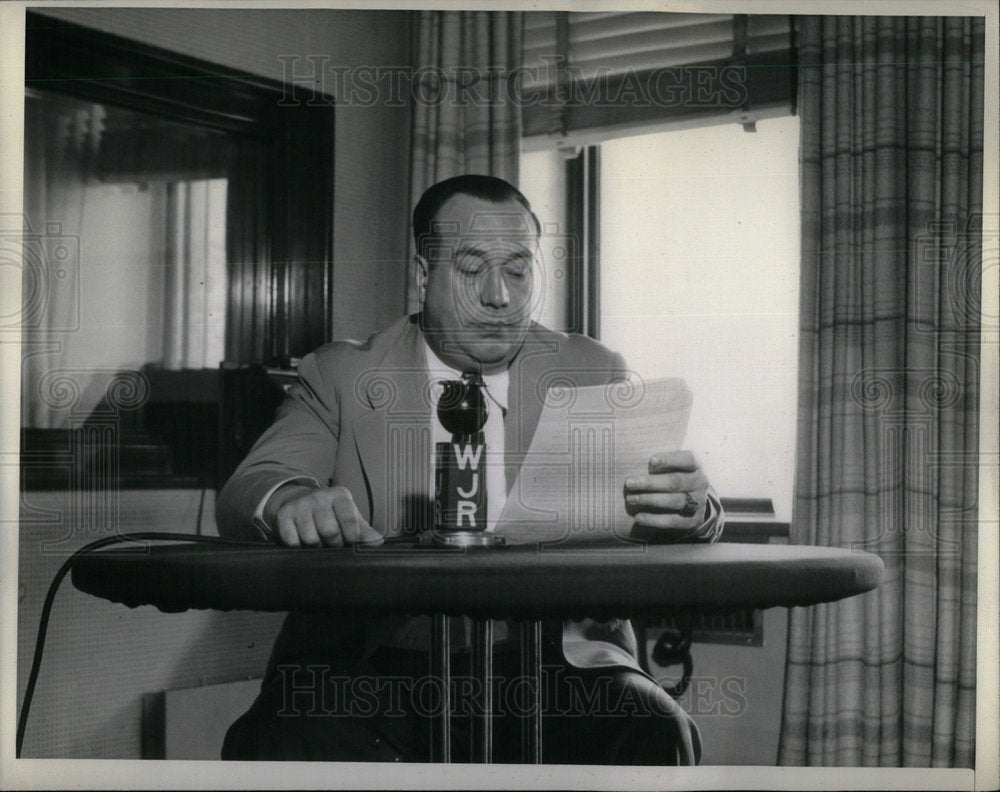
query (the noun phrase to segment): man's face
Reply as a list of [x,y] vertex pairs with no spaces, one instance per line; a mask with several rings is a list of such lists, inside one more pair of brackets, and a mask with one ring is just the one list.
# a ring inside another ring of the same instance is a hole
[[505,368],[519,349],[530,321],[533,286],[533,263],[538,241],[532,216],[516,201],[496,204],[458,193],[441,206],[436,217],[434,239],[423,248],[426,257],[418,256],[418,283],[423,299],[423,329],[432,348],[443,361],[459,370],[479,370],[487,374]]

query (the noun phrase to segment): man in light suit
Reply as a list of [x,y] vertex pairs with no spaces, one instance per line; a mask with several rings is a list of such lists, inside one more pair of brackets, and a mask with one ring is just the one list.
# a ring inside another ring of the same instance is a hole
[[[527,200],[509,183],[487,176],[459,176],[428,188],[413,213],[422,312],[399,320],[364,343],[333,342],[302,358],[298,380],[267,430],[220,493],[216,517],[221,535],[280,542],[291,547],[374,543],[427,528],[432,522],[433,447],[443,430],[433,421],[437,382],[472,372],[482,377],[491,408],[485,428],[488,521],[492,529],[536,428],[548,383],[594,385],[623,379],[624,359],[589,338],[553,332],[531,321],[533,270],[540,228]],[[425,761],[426,713],[416,712],[407,685],[383,685],[387,679],[416,681],[427,667],[428,619],[290,614],[276,643],[260,697],[228,733],[223,758],[262,758]],[[546,762],[646,764],[695,764],[701,751],[694,721],[638,667],[635,637],[629,622],[584,620],[546,627],[544,654],[552,678],[543,730]],[[668,541],[714,541],[722,531],[722,511],[695,459],[687,452],[657,452],[650,458],[649,469],[624,482],[625,507],[646,539]],[[516,717],[497,722],[496,760],[514,761]],[[583,685],[590,712],[573,712],[557,699]],[[501,635],[495,664],[502,680],[512,644]],[[463,644],[463,620],[452,620],[453,644]],[[620,703],[627,697],[631,717],[623,718]],[[371,689],[359,690],[360,679],[372,680]],[[463,720],[456,718],[459,743]]]

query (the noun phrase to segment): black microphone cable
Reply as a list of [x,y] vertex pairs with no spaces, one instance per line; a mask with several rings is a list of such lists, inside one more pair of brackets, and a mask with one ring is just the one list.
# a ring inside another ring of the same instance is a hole
[[260,542],[250,542],[220,537],[158,532],[135,532],[106,537],[91,542],[75,551],[60,567],[49,587],[42,609],[32,663],[19,718],[16,735],[16,758],[20,757],[30,707],[40,668],[48,624],[55,596],[61,582],[79,558],[110,545],[146,541],[193,542],[197,543],[252,546],[260,546]]

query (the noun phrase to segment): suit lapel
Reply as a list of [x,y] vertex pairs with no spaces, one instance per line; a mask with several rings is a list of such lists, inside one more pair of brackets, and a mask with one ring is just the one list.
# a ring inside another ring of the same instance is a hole
[[361,413],[355,425],[355,440],[372,507],[372,524],[392,535],[403,529],[414,531],[424,528],[431,508],[430,476],[431,442],[429,382],[421,340],[413,319],[406,322],[399,336],[387,339],[385,354],[372,356],[372,366],[360,373],[355,393],[363,401]]
[[507,491],[511,490],[518,471],[528,450],[540,417],[548,384],[546,374],[552,371],[555,357],[559,354],[558,335],[541,333],[536,325],[532,325],[517,356],[511,364],[508,395],[508,417],[505,423],[505,470]]

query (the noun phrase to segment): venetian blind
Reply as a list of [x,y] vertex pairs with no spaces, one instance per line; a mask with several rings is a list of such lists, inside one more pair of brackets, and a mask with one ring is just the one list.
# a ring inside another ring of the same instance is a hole
[[525,15],[523,90],[525,100],[524,135],[565,134],[578,130],[660,121],[704,119],[726,116],[746,124],[760,114],[792,114],[795,89],[795,64],[791,19],[788,15],[734,15],[643,12],[639,13],[534,12]]

